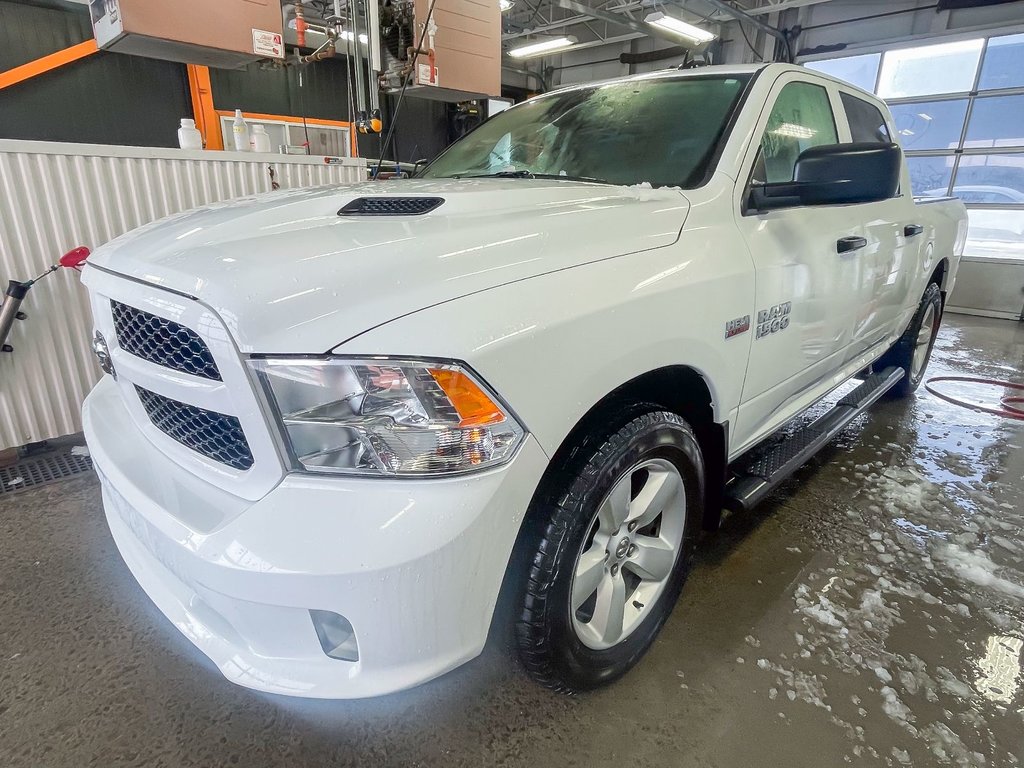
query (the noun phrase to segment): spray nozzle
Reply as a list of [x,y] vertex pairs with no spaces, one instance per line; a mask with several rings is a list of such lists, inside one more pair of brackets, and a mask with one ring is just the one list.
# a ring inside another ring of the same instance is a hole
[[25,284],[25,285],[30,286],[47,275],[63,267],[77,269],[81,267],[86,261],[90,254],[90,249],[84,246],[79,246],[69,251],[60,257],[57,264],[52,265],[42,273]]

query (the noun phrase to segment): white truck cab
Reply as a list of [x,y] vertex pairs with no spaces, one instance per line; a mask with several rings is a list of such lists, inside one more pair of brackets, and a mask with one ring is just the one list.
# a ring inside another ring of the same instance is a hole
[[[389,693],[437,676],[481,653],[502,589],[516,607],[513,622],[524,666],[556,690],[582,690],[613,681],[638,661],[663,625],[683,585],[698,530],[717,527],[723,507],[749,508],[882,393],[909,395],[921,381],[966,236],[965,210],[956,200],[915,201],[886,105],[853,86],[796,66],[773,64],[663,72],[559,90],[508,109],[445,151],[415,179],[271,194],[210,206],[148,225],[97,249],[85,271],[95,318],[94,347],[108,373],[85,401],[84,422],[113,537],[128,566],[157,606],[231,681],[261,690],[297,696],[348,698]],[[780,426],[859,373],[865,381],[788,445],[758,448]]]

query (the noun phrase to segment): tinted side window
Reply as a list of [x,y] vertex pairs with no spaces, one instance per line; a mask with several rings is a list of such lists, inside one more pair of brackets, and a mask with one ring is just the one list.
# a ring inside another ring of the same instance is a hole
[[871,103],[841,91],[840,95],[848,120],[853,142],[884,143],[889,144],[891,140],[888,128],[880,111]]
[[838,143],[834,118],[826,89],[820,86],[801,82],[787,84],[781,91],[771,112],[761,144],[761,153],[754,174],[754,180],[770,183],[785,183],[793,180],[796,161],[801,152],[811,147]]

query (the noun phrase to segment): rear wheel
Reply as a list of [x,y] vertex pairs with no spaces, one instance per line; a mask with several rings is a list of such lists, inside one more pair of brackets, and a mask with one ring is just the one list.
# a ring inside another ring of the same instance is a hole
[[925,291],[918,309],[906,331],[896,343],[875,365],[878,370],[893,366],[904,368],[904,378],[889,391],[892,397],[906,397],[913,393],[921,384],[930,359],[936,337],[941,323],[942,311],[941,293],[938,284],[930,283]]
[[528,671],[543,684],[564,692],[584,690],[611,682],[621,676],[641,658],[668,617],[685,581],[699,524],[703,516],[703,463],[699,446],[691,428],[677,414],[655,411],[637,416],[615,431],[583,443],[552,485],[551,491],[534,501],[539,506],[531,512],[540,516],[544,523],[533,540],[524,543],[531,548],[532,562],[516,629],[520,655]]

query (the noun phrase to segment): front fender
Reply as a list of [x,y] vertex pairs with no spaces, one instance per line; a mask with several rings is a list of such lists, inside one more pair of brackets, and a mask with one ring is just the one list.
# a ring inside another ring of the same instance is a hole
[[465,360],[504,398],[550,457],[581,418],[609,393],[638,376],[666,366],[684,364],[701,373],[711,390],[716,421],[724,421],[738,405],[748,356],[751,332],[725,339],[725,322],[750,314],[754,287],[747,251],[707,242],[720,228],[706,228],[672,246],[593,263],[508,284],[398,318],[344,343],[332,351],[348,355],[413,355]]

